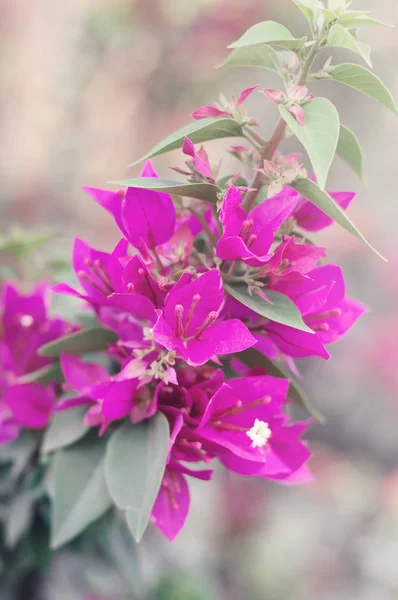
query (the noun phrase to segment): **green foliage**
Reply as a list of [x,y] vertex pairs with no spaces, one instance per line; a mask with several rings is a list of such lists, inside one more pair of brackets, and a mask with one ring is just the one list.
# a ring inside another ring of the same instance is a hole
[[274,21],[267,21],[256,24],[246,31],[241,38],[228,46],[230,48],[242,48],[260,44],[266,44],[297,51],[302,49],[307,39],[306,37],[298,39],[293,37],[292,35],[286,27]]
[[106,440],[91,436],[65,449],[60,450],[55,456],[52,467],[53,481],[51,528],[51,547],[55,549],[61,546],[78,535],[89,525],[105,513],[113,504],[107,488],[104,475],[104,461],[106,445]]
[[106,456],[105,476],[112,499],[117,506],[126,511],[126,519],[131,532],[136,541],[140,540],[148,524],[152,508],[159,490],[165,469],[168,452],[170,435],[168,421],[162,413],[158,413],[152,418],[134,426],[126,422],[113,434],[109,441]]
[[328,74],[336,81],[340,82],[356,89],[384,105],[396,115],[398,115],[398,109],[393,98],[386,87],[377,76],[367,69],[357,64],[342,64],[328,69]]
[[42,454],[53,452],[76,442],[84,436],[88,432],[89,427],[83,423],[83,419],[84,415],[87,411],[87,406],[83,406],[63,411],[55,412],[53,416],[50,424],[45,431],[41,449]]
[[37,370],[19,378],[18,383],[31,383],[35,382],[40,383],[44,385],[55,381],[60,382],[64,379],[63,375],[62,370],[59,363],[56,362],[47,366]]
[[340,128],[338,112],[331,102],[325,98],[314,98],[303,105],[305,116],[305,123],[302,127],[288,111],[284,105],[279,106],[281,115],[296,136],[302,144],[307,152],[318,180],[320,188],[324,189],[327,177],[338,143]]
[[360,144],[354,133],[350,129],[340,124],[340,131],[336,154],[345,161],[363,182],[363,156]]
[[44,345],[39,348],[38,353],[40,356],[51,357],[59,357],[62,353],[69,354],[81,354],[91,352],[96,352],[107,349],[108,345],[117,341],[118,337],[115,332],[99,327],[83,330],[77,332],[60,338],[54,341]]
[[372,67],[372,63],[370,57],[371,50],[368,44],[363,43],[353,36],[349,31],[339,24],[335,24],[330,28],[328,39],[328,45],[331,46],[342,47],[350,50],[361,56],[368,66]]
[[280,61],[277,52],[271,47],[264,44],[241,48],[236,48],[219,67],[232,67],[249,66],[260,67],[277,72],[280,70]]
[[289,297],[281,293],[266,289],[264,292],[270,301],[268,302],[255,293],[251,294],[249,293],[247,284],[243,283],[225,284],[225,290],[237,300],[258,314],[273,321],[310,333],[314,333],[303,321],[299,310]]
[[212,140],[230,137],[239,137],[243,135],[242,127],[238,122],[231,118],[206,118],[193,122],[170,135],[157,145],[149,152],[144,156],[128,166],[133,166],[143,161],[176,149],[181,148],[185,137],[188,137],[194,144],[201,143]]
[[217,203],[217,196],[221,193],[221,189],[217,186],[209,183],[190,183],[174,181],[156,178],[143,177],[137,178],[113,181],[109,182],[110,183],[128,187],[151,190],[203,200],[213,203]]
[[360,233],[346,214],[334,201],[331,197],[314,182],[305,178],[299,178],[289,185],[317,206],[337,223],[364,243],[379,256],[385,260],[382,256]]
[[3,253],[8,254],[18,259],[21,259],[33,253],[41,248],[55,238],[55,234],[51,232],[42,232],[38,231],[34,232],[28,232],[19,227],[15,227],[10,229],[6,235],[0,236],[0,254]]

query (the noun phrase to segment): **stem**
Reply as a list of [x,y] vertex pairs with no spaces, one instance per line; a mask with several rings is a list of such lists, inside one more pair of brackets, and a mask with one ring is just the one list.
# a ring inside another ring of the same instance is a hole
[[260,147],[259,149],[256,145],[256,150],[260,150],[264,148],[267,144],[266,140],[259,134],[255,131],[252,129],[247,128],[245,131],[246,135],[245,134],[246,139],[252,143],[253,143],[253,139]]
[[[260,155],[260,167],[264,160],[272,160],[274,155],[285,135],[287,124],[281,116],[269,141],[265,146],[263,151]],[[294,85],[302,86],[306,83],[309,72],[315,58],[316,57],[321,39],[316,42],[313,45],[302,65],[300,72]],[[243,207],[248,213],[254,205],[262,186],[262,180],[263,176],[261,172],[257,171],[252,184],[249,186],[255,190],[247,193],[246,195]]]
[[211,230],[204,216],[197,212],[194,208],[188,207],[189,212],[199,221],[208,237],[211,244],[214,246],[217,244],[217,238]]

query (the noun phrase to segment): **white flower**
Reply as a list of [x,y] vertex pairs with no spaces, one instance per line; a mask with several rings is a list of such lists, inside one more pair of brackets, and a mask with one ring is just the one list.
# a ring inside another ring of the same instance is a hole
[[246,434],[252,441],[251,447],[256,448],[261,448],[265,446],[268,442],[272,434],[271,430],[269,427],[268,423],[258,419],[255,419],[254,425],[251,429],[246,432]]

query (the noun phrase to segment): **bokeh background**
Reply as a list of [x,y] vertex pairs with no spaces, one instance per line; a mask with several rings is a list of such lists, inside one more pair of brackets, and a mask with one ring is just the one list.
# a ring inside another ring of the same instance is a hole
[[[79,548],[61,550],[47,574],[43,593],[48,600],[125,600],[144,597],[150,600],[353,600],[396,600],[398,596],[398,372],[396,358],[398,354],[398,209],[396,187],[398,123],[388,111],[352,90],[326,81],[313,86],[314,93],[328,95],[338,106],[342,121],[356,132],[365,151],[367,186],[361,184],[337,158],[331,172],[329,189],[359,192],[349,212],[356,224],[390,260],[386,265],[336,225],[321,234],[322,245],[328,246],[330,259],[343,264],[349,292],[373,308],[344,340],[335,346],[329,363],[318,359],[300,362],[306,389],[315,405],[326,417],[326,425],[313,425],[310,436],[314,452],[312,464],[316,482],[298,489],[228,477],[220,470],[212,484],[193,484],[193,504],[186,528],[172,545],[164,540],[157,531],[149,531],[139,548],[130,543],[121,527],[103,528],[101,544],[95,535]],[[257,21],[272,19],[282,22],[298,35],[305,35],[307,24],[290,0],[69,0],[63,3],[52,0],[0,0],[0,234],[16,223],[28,230],[46,227],[57,232],[57,253],[69,253],[73,235],[80,235],[97,247],[111,247],[118,233],[109,219],[81,190],[81,185],[105,186],[105,181],[139,173],[126,166],[176,128],[189,122],[192,109],[216,99],[218,92],[235,93],[250,85],[278,86],[278,78],[266,71],[251,69],[215,70],[226,54],[225,47]],[[395,29],[363,27],[363,34],[372,46],[375,71],[398,98],[397,37]],[[397,0],[354,0],[353,9],[372,9],[377,19],[398,25]],[[251,113],[263,119],[265,136],[274,128],[276,109],[257,93],[248,102]],[[180,157],[174,154],[156,159],[157,170],[167,176],[167,166],[178,164]],[[212,142],[206,146],[214,163],[224,143]],[[356,62],[355,55],[337,51],[336,60]]]

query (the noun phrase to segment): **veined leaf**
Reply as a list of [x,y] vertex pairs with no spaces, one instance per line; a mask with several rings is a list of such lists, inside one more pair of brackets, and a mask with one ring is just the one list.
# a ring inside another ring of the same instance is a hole
[[348,63],[329,68],[328,73],[334,80],[340,82],[356,89],[384,105],[396,115],[398,115],[398,109],[391,94],[386,87],[377,76],[367,69],[359,65]]
[[117,341],[118,337],[115,332],[99,327],[79,331],[75,333],[65,336],[44,345],[39,348],[38,353],[40,356],[53,357],[58,357],[61,353],[70,354],[81,354],[89,352],[95,352],[105,350],[109,344]]
[[305,392],[293,378],[290,373],[280,365],[266,357],[260,352],[254,348],[250,348],[238,354],[238,359],[250,368],[257,367],[263,368],[270,376],[281,378],[289,379],[290,383],[288,390],[288,397],[304,409],[317,420],[321,423],[325,422],[324,418],[315,407],[313,407]]
[[49,425],[45,431],[41,449],[42,454],[46,454],[75,443],[85,435],[90,427],[83,423],[84,416],[87,411],[87,405],[63,411],[55,412]]
[[334,201],[331,197],[314,182],[305,178],[301,178],[288,185],[297,191],[314,204],[341,226],[364,243],[379,256],[384,260],[386,260],[360,233],[346,214]]
[[154,417],[134,426],[127,422],[122,425],[110,438],[107,449],[105,465],[105,475],[109,491],[113,500],[118,507],[128,512],[128,525],[136,541],[140,540],[148,524],[152,508],[159,490],[165,469],[168,452],[170,432],[168,422],[164,415],[158,412]]
[[56,549],[75,537],[89,525],[105,513],[113,504],[107,488],[104,476],[104,460],[106,444],[105,439],[93,438],[83,440],[72,446],[59,452],[55,456],[53,466],[53,477],[54,495],[52,503],[51,534],[51,548]]
[[188,183],[148,177],[143,177],[108,182],[110,183],[133,188],[145,189],[188,197],[215,203],[217,202],[217,195],[222,192],[218,186],[208,183]]
[[264,45],[258,45],[235,49],[219,67],[229,67],[252,66],[265,68],[277,72],[281,66],[277,52],[271,47],[263,44]]
[[303,321],[299,310],[295,304],[285,295],[275,291],[266,289],[265,292],[270,301],[269,303],[256,294],[250,295],[246,284],[240,283],[236,284],[225,284],[226,291],[237,300],[258,314],[275,322],[283,324],[305,332],[314,333]]
[[232,48],[241,48],[251,46],[258,44],[267,44],[289,49],[294,50],[300,50],[304,45],[307,39],[306,37],[298,39],[294,38],[287,28],[277,22],[271,21],[264,21],[253,26],[244,33],[242,37],[227,47]]
[[306,150],[310,159],[320,187],[325,187],[327,177],[337,146],[339,135],[339,116],[337,111],[333,104],[325,98],[314,98],[303,105],[305,116],[305,123],[302,127],[288,111],[284,105],[280,105],[279,108],[281,115]]
[[370,59],[370,54],[371,50],[369,46],[353,37],[349,31],[339,24],[334,24],[329,31],[328,44],[330,46],[344,47],[360,55],[370,67],[372,67],[372,63]]
[[58,382],[63,381],[64,377],[59,363],[57,362],[42,368],[23,376],[18,379],[18,383],[31,383],[35,382],[43,384],[47,384],[53,381],[57,381]]
[[232,118],[206,118],[193,122],[167,137],[144,156],[128,166],[133,166],[143,161],[175,149],[181,148],[185,137],[188,137],[195,144],[217,139],[229,137],[241,137],[243,132],[240,124]]
[[340,125],[340,133],[337,147],[336,154],[346,162],[359,177],[363,182],[363,157],[361,148],[358,140],[353,132],[345,126]]

